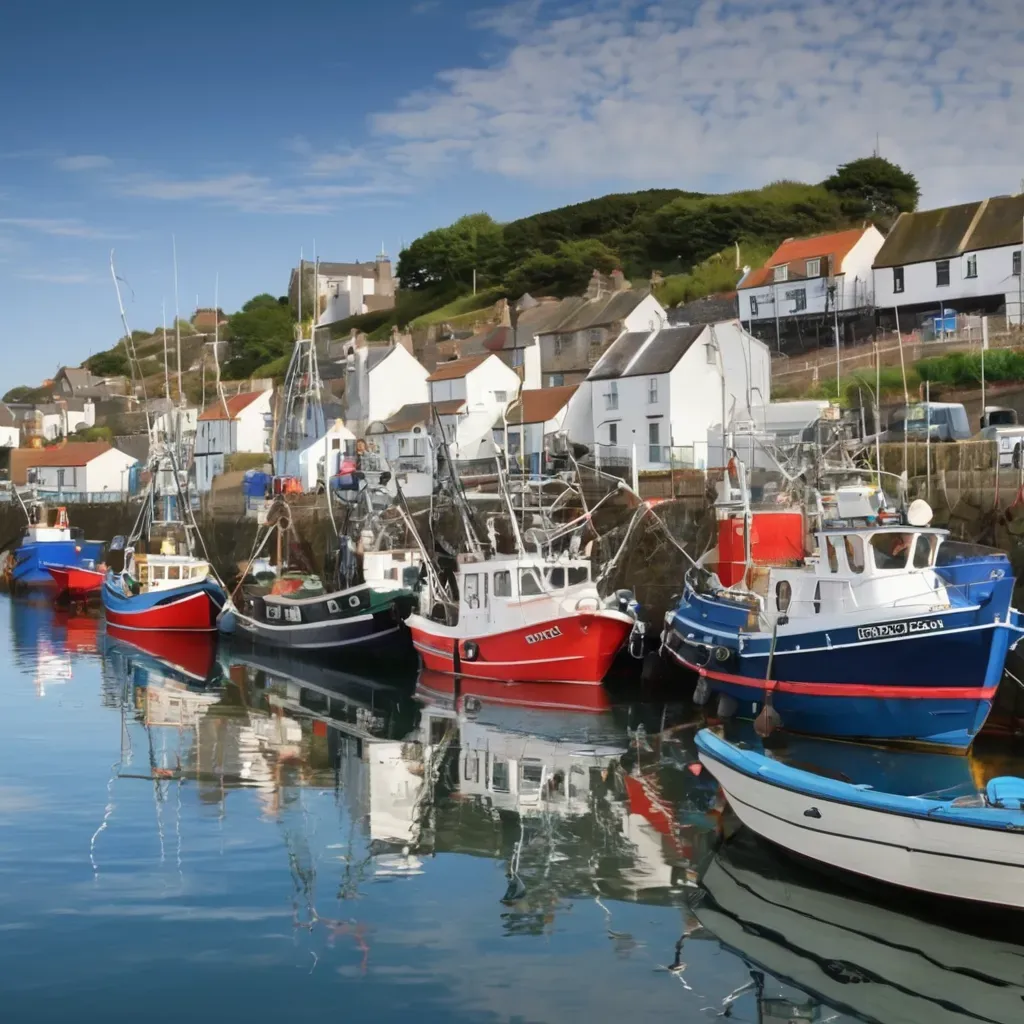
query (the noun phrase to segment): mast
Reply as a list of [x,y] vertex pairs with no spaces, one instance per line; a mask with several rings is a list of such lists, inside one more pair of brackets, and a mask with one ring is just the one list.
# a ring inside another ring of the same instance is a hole
[[175,311],[176,357],[179,406],[184,404],[182,385],[181,346],[180,327],[180,315],[178,301],[178,275],[176,255],[176,242],[175,237],[172,233],[172,246],[174,269]]

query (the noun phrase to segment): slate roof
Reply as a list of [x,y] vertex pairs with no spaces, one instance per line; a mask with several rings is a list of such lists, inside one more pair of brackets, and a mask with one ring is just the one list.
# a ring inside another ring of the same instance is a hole
[[873,263],[874,268],[886,268],[951,258],[977,250],[1021,244],[1024,239],[1024,195],[997,197],[978,202],[927,211],[900,214]]
[[14,415],[10,409],[6,404],[0,403],[0,427],[17,427],[18,423]]
[[656,333],[652,339],[642,350],[639,355],[620,376],[630,376],[659,374],[671,371],[707,328],[704,324],[688,326],[664,328]]
[[[324,277],[360,276],[366,278],[375,278],[376,266],[375,262],[361,263],[341,263],[320,261],[319,266],[319,276]],[[307,261],[306,266],[315,266]]]
[[262,396],[262,391],[244,393],[228,397],[226,401],[228,413],[225,414],[224,401],[219,399],[205,408],[198,417],[198,421],[210,421],[230,419],[235,419],[246,408]]
[[445,362],[439,363],[432,374],[428,378],[428,382],[435,382],[462,378],[482,364],[486,359],[490,358],[491,353],[483,353]]
[[806,263],[808,259],[821,259],[819,276],[824,276],[827,272],[825,261],[828,256],[833,256],[834,273],[840,273],[843,261],[852,248],[864,235],[866,228],[857,228],[844,231],[824,234],[802,238],[788,239],[781,244],[762,267],[753,270],[740,282],[739,287],[746,288],[760,287],[773,281],[775,268],[788,265],[790,279],[807,278]]
[[[402,407],[392,416],[382,423],[388,433],[406,432],[419,424],[429,424],[433,421],[432,402],[408,404]],[[434,403],[439,415],[455,415],[465,407],[465,401],[460,399],[455,399]]]
[[627,332],[621,335],[605,352],[587,377],[588,380],[599,380],[615,378],[619,377],[650,335],[650,331],[642,332]]
[[388,344],[369,347],[367,353],[367,372],[373,370],[388,358],[394,350],[395,346]]
[[588,376],[587,380],[601,380],[625,377],[666,373],[672,370],[679,361],[706,330],[708,325],[698,324],[689,326],[663,328],[655,333],[627,332],[615,341]]

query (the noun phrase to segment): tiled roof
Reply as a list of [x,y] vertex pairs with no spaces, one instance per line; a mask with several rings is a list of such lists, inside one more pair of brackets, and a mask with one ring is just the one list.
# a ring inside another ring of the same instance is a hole
[[198,417],[199,421],[212,421],[230,419],[235,419],[246,408],[262,396],[263,392],[259,391],[239,394],[234,396],[227,397],[226,401],[227,407],[227,414],[225,414],[225,402],[219,399],[205,408]]
[[[375,262],[359,263],[341,263],[321,261],[318,266],[320,276],[334,277],[351,276],[358,276],[366,278],[371,278],[375,276],[376,266]],[[307,261],[305,265],[311,267],[315,265]]]
[[111,450],[112,446],[107,441],[94,441],[90,442],[69,442],[62,445],[46,448],[19,450],[28,453],[23,457],[26,468],[45,467],[82,467],[101,455]]
[[509,423],[545,423],[554,418],[567,403],[578,389],[578,385],[565,385],[563,386],[523,390],[520,395],[521,405],[512,408],[509,417]]
[[[392,433],[405,432],[420,424],[429,425],[433,420],[432,404],[428,402],[408,404],[402,407],[392,416],[383,422],[387,432]],[[465,406],[465,401],[460,399],[455,399],[433,403],[439,415],[454,415],[460,412]]]
[[753,270],[740,282],[739,287],[744,289],[762,286],[774,281],[774,269],[784,265],[789,267],[789,277],[795,279],[806,278],[806,260],[818,258],[822,261],[818,277],[827,274],[825,258],[832,255],[834,273],[840,273],[845,257],[868,229],[858,228],[840,232],[795,239],[788,239],[779,246],[763,267]]
[[435,382],[462,378],[482,364],[486,359],[490,358],[491,353],[486,353],[440,363],[439,363],[432,374],[428,377],[428,382]]

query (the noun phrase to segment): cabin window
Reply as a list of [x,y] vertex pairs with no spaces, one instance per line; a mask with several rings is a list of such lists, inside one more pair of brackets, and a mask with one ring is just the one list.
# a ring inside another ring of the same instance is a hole
[[813,609],[815,614],[820,613],[821,607],[821,592],[820,581],[816,582],[813,598]]
[[865,557],[863,540],[861,536],[857,535],[844,537],[844,543],[848,565],[851,571],[858,574],[863,572],[865,567]]
[[519,574],[519,582],[520,596],[539,596],[544,592],[536,575],[532,570],[521,570]]
[[925,568],[932,564],[933,556],[934,538],[930,535],[922,535],[917,536],[913,554],[913,563],[914,568],[921,569]]
[[463,577],[463,593],[465,605],[469,609],[476,609],[480,607],[479,579],[479,574],[468,574]]
[[543,778],[543,773],[544,767],[542,763],[534,761],[521,763],[520,770],[520,779],[521,787],[524,792],[536,793],[540,790]]
[[511,575],[509,571],[501,571],[494,574],[494,595],[497,597],[511,597]]
[[790,582],[786,580],[782,580],[776,584],[776,608],[779,613],[785,614],[791,604],[792,592],[792,587]]
[[180,580],[181,571],[180,567],[176,565],[167,566],[167,576],[168,580]]
[[495,757],[492,762],[491,788],[495,792],[508,793],[510,788],[509,783],[510,778],[508,760]]
[[155,564],[152,568],[152,580],[161,580],[165,579],[165,570],[163,566],[157,566]]
[[829,569],[831,573],[837,573],[839,568],[837,551],[834,542],[830,537],[826,537],[826,547]]
[[565,585],[565,570],[560,567],[549,570],[547,574],[547,582],[552,589],[563,589]]
[[568,582],[569,586],[575,586],[587,582],[589,578],[588,568],[584,566],[578,567],[570,567],[568,570]]
[[290,607],[286,606],[284,609],[284,617],[286,621],[296,623],[301,622],[301,610],[296,607]]
[[906,569],[907,560],[914,534],[892,532],[876,534],[872,537],[870,542],[873,552],[875,567],[882,570]]

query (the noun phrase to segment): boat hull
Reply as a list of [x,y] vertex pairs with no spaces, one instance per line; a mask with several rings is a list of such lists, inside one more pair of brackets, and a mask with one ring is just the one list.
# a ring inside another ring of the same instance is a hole
[[[325,655],[333,652],[366,653],[394,656],[410,656],[408,635],[403,625],[404,613],[411,604],[412,595],[404,590],[382,591],[365,585],[311,598],[253,597],[246,611],[234,610],[231,614],[234,634],[266,647]],[[297,621],[289,621],[288,615],[297,616]],[[272,621],[268,612],[275,615]]]
[[407,621],[413,641],[425,668],[432,671],[503,682],[537,682],[600,685],[632,629],[633,620],[625,614],[603,610],[554,618],[503,632],[469,637],[458,636],[452,627],[446,627],[419,615],[412,615]]
[[[839,796],[827,796],[829,780],[823,780],[820,791],[808,792],[778,784],[760,775],[755,766],[765,758],[752,758],[750,771],[737,766],[736,751],[715,737],[705,738],[706,730],[697,737],[700,761],[717,779],[738,819],[755,833],[793,853],[865,877],[927,893],[1024,910],[1024,834],[1019,827],[983,827],[909,813],[892,809],[913,798],[895,798],[889,808],[883,806],[885,795],[862,791],[876,806],[861,806]],[[832,787],[842,793],[842,783]]]
[[1006,581],[1004,598],[988,604],[899,619],[779,635],[774,656],[770,653],[771,640],[763,634],[743,634],[724,619],[710,626],[706,607],[714,603],[687,594],[665,630],[663,650],[681,666],[703,677],[712,691],[735,698],[737,716],[756,718],[764,706],[768,691],[786,730],[849,739],[897,741],[965,751],[985,723],[1002,676],[1007,653],[1017,635],[1008,628],[1011,581]]
[[177,632],[212,632],[217,630],[217,619],[225,600],[224,592],[216,583],[207,579],[170,590],[126,596],[115,581],[119,578],[108,575],[101,592],[107,621],[111,625],[127,630],[155,630]]
[[103,557],[103,543],[96,541],[56,540],[52,541],[22,543],[12,551],[9,573],[10,584],[13,589],[53,587],[55,581],[47,568],[48,564],[78,567],[86,563],[97,564]]
[[75,566],[46,564],[45,567],[57,588],[58,598],[65,597],[72,600],[82,600],[97,594],[105,579],[105,573],[98,571]]

